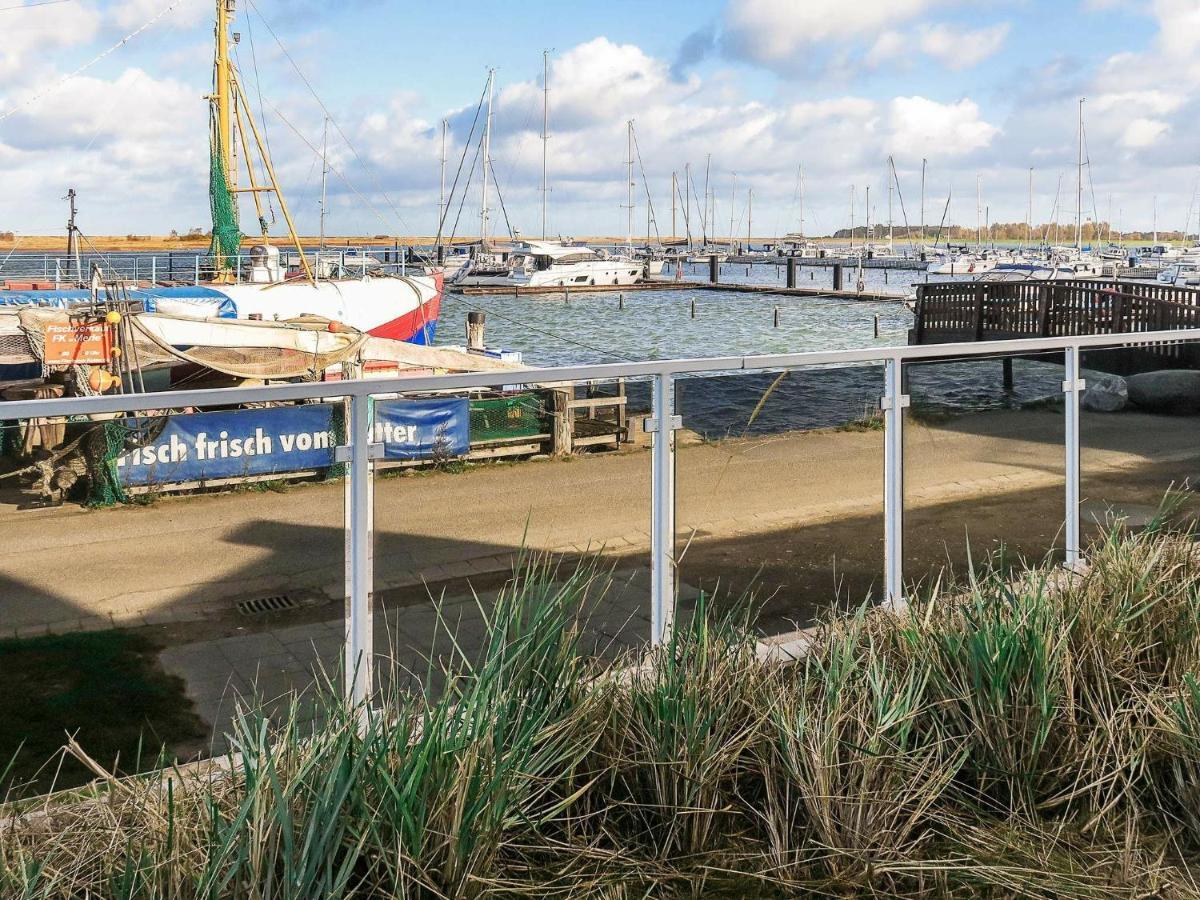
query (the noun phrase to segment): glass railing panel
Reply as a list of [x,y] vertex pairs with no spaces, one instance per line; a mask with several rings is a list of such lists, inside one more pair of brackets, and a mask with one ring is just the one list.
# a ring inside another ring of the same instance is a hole
[[[17,758],[7,786],[26,781],[36,788],[80,782],[89,774],[72,758],[39,768],[70,732],[101,765],[126,773],[154,763],[160,752],[168,762],[226,751],[236,708],[258,696],[275,718],[302,692],[299,725],[309,727],[321,710],[311,699],[322,672],[335,673],[340,663],[344,589],[343,489],[333,453],[343,431],[341,401],[161,410],[145,413],[2,421],[0,504],[6,538],[0,557],[0,677],[5,685],[5,727],[0,735],[0,759]],[[8,389],[7,399],[54,395],[57,386]]]
[[533,605],[557,604],[578,621],[586,654],[612,659],[649,641],[650,455],[642,423],[649,410],[648,381],[634,380],[509,386],[494,390],[434,394],[407,392],[373,397],[374,435],[384,445],[374,478],[374,595],[373,618],[376,687],[436,691],[443,671],[477,659],[496,626],[498,600],[548,598]]
[[911,397],[904,424],[904,573],[907,583],[926,586],[940,580],[963,580],[972,568],[994,563],[1008,567],[1021,559],[1038,562],[1061,551],[1065,506],[1064,411],[1062,397],[1063,366],[1061,353],[915,362],[904,364],[904,391]]
[[1081,536],[1084,547],[1118,523],[1136,531],[1161,521],[1184,526],[1195,514],[1194,490],[1200,470],[1200,372],[1193,368],[1200,359],[1200,344],[1189,343],[1160,346],[1083,349],[1079,363],[1086,386],[1080,400]]
[[684,430],[677,433],[676,512],[678,571],[681,600],[692,604],[702,595],[710,602],[728,606],[749,598],[760,610],[759,624],[764,632],[781,633],[805,626],[837,604],[844,608],[880,598],[883,567],[883,424],[878,405],[884,389],[882,365],[858,365],[845,367],[798,368],[780,372],[683,377],[676,381],[676,399]]

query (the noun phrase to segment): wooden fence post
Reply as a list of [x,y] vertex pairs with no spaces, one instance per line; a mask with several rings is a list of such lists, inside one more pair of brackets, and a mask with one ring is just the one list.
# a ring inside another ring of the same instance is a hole
[[573,430],[572,413],[570,404],[574,396],[573,386],[566,389],[554,388],[551,392],[553,414],[552,453],[556,456],[570,456],[573,451]]

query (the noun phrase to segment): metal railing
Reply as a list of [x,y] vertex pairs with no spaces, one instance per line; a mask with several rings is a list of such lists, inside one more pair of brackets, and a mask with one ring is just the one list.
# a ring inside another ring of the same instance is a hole
[[[156,252],[120,251],[109,253],[83,252],[77,260],[64,254],[38,253],[0,253],[0,280],[29,281],[61,287],[69,286],[81,278],[87,280],[93,264],[98,265],[104,276],[139,282],[185,284],[197,284],[211,276],[212,261],[206,249]],[[376,261],[368,269],[372,272],[405,274],[405,269],[425,264],[433,255],[421,249],[409,254],[411,247],[367,246],[363,247],[331,247],[319,251],[320,258],[353,274],[361,272],[363,259],[368,257]],[[229,260],[239,279],[251,271],[251,255],[240,254]],[[298,265],[298,255],[294,249],[282,247],[280,256],[284,264]],[[318,249],[305,247],[310,264],[318,258]]]
[[726,375],[866,363],[884,365],[884,391],[879,400],[884,422],[884,578],[886,603],[901,604],[904,599],[903,539],[904,499],[904,410],[910,403],[904,391],[905,366],[928,361],[1011,357],[1026,353],[1064,353],[1064,450],[1065,460],[1064,537],[1066,565],[1073,566],[1080,562],[1080,396],[1085,386],[1080,377],[1081,353],[1101,348],[1134,348],[1146,344],[1200,342],[1200,329],[1120,335],[1099,335],[837,351],[638,362],[404,378],[400,385],[394,378],[223,389],[212,389],[6,402],[5,419],[96,415],[182,407],[227,406],[244,403],[339,399],[347,405],[345,444],[337,449],[336,461],[346,464],[345,573],[346,579],[345,688],[348,701],[362,703],[371,692],[373,490],[374,460],[381,455],[382,445],[372,443],[371,397],[403,390],[405,394],[502,387],[520,383],[559,383],[640,377],[652,380],[651,413],[645,429],[652,433],[651,471],[651,642],[663,642],[672,629],[676,591],[674,433],[682,424],[675,412],[675,380],[680,377]]

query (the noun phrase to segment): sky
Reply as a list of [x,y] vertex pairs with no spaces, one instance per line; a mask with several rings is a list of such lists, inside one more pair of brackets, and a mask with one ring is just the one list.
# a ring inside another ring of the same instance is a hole
[[[1033,219],[1075,218],[1078,100],[1085,97],[1084,214],[1133,231],[1163,228],[1198,230],[1200,151],[1200,0],[714,0],[501,3],[463,0],[435,4],[373,0],[237,0],[237,67],[299,231],[317,233],[324,119],[329,114],[328,234],[432,234],[437,230],[442,124],[447,120],[447,185],[462,165],[445,232],[479,233],[479,166],[468,176],[480,131],[466,144],[490,68],[495,68],[492,164],[504,209],[492,197],[493,232],[541,233],[543,50],[549,55],[548,234],[622,235],[626,228],[626,121],[633,119],[636,139],[634,232],[645,233],[648,193],[659,235],[670,235],[672,172],[681,193],[689,162],[696,198],[703,197],[706,162],[717,209],[708,233],[770,236],[800,229],[800,172],[806,234],[825,234],[850,225],[852,189],[861,226],[869,187],[871,221],[887,222],[890,183],[896,224],[919,222],[922,160],[927,160],[925,218],[936,226],[947,206],[954,223],[1025,221],[1033,168]],[[157,234],[208,226],[208,120],[214,0],[0,0],[0,231],[42,235],[63,230],[66,188],[77,190],[80,228],[91,234]],[[676,234],[684,233],[684,203],[677,193]],[[279,208],[272,202],[273,233],[286,232]],[[243,230],[253,230],[252,207],[243,200]],[[692,199],[692,231],[700,232],[699,201]]]

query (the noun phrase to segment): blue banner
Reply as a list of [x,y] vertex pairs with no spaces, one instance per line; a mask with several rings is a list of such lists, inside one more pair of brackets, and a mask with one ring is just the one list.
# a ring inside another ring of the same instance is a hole
[[384,443],[384,459],[402,459],[443,458],[462,456],[469,452],[469,406],[467,398],[432,398],[430,399],[381,401],[374,404],[374,441]]
[[258,475],[284,474],[297,471],[326,468],[334,464],[333,407],[329,404],[318,404],[191,414],[172,416],[154,441],[126,452],[116,460],[116,472],[122,485],[135,486],[203,481]]

